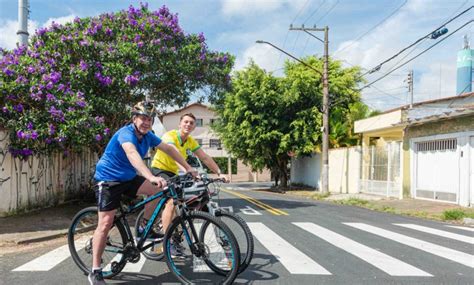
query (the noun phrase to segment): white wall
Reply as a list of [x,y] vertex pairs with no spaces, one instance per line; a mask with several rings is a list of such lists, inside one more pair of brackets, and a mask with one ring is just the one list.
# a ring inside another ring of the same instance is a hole
[[84,195],[86,191],[92,191],[88,188],[91,177],[95,170],[95,165],[97,161],[97,155],[89,151],[79,154],[63,158],[62,154],[58,154],[47,156],[31,157],[25,161],[13,158],[8,152],[8,133],[4,130],[0,130],[0,193],[1,197],[0,202],[0,216],[3,216],[10,212],[26,209],[47,207],[59,203],[63,202],[79,195]]
[[320,180],[321,166],[321,153],[316,153],[308,157],[304,157],[292,158],[291,163],[291,173],[290,175],[291,183],[295,183],[302,184],[313,187],[319,189],[321,188]]
[[[359,186],[361,158],[361,151],[359,146],[347,148],[331,149],[329,152],[329,191],[333,193],[359,193]],[[304,157],[292,158],[291,165],[291,182],[306,185],[320,189],[321,185],[320,177],[322,162],[320,153],[316,153],[309,157]]]
[[361,148],[357,146],[356,147],[332,149],[329,152],[329,191],[335,193],[359,193],[359,186],[360,172],[361,154]]

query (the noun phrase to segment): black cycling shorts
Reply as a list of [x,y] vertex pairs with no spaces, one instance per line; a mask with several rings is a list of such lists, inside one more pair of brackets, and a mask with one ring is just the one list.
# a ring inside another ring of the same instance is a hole
[[137,175],[135,178],[129,181],[123,182],[97,181],[95,188],[95,192],[99,211],[110,211],[116,209],[120,207],[121,196],[125,195],[131,198],[135,198],[139,188],[144,182],[146,180],[143,176]]
[[158,176],[164,178],[166,180],[175,176],[176,176],[176,174],[172,172],[165,170],[164,170],[157,168],[151,168],[151,171],[154,176]]

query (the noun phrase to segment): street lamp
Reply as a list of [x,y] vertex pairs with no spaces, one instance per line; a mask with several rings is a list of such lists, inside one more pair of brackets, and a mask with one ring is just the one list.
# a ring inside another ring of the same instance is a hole
[[267,41],[257,40],[256,43],[261,44],[265,44],[269,45],[285,54],[290,57],[307,67],[318,73],[322,78],[323,74],[323,73],[310,65],[294,56],[280,48],[271,43]]
[[326,28],[322,29],[325,33],[324,44],[325,42],[324,57],[324,63],[323,72],[321,72],[310,65],[278,47],[269,42],[265,41],[257,40],[256,43],[263,43],[269,45],[292,58],[305,66],[318,73],[322,77],[323,85],[323,112],[322,145],[322,159],[323,165],[321,173],[322,186],[321,192],[326,193],[329,191],[329,123],[329,96],[328,73],[328,27],[324,27]]

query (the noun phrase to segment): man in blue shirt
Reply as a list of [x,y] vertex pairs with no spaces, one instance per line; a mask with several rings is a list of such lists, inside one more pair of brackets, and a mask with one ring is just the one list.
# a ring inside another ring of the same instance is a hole
[[[151,196],[166,187],[166,180],[160,177],[154,176],[142,160],[151,147],[156,147],[170,156],[185,167],[186,171],[196,174],[193,169],[175,149],[166,143],[161,144],[161,139],[150,131],[152,126],[155,109],[152,103],[144,101],[134,106],[132,112],[132,123],[123,127],[116,132],[109,142],[102,156],[96,166],[95,180],[97,181],[96,190],[96,196],[99,210],[98,214],[99,218],[98,224],[93,237],[93,260],[92,271],[88,277],[90,284],[106,284],[102,277],[101,259],[105,246],[108,233],[113,223],[116,210],[120,205],[121,194],[133,197],[139,194]],[[169,200],[162,214],[163,229],[166,229],[171,222],[173,214],[173,201]],[[144,219],[149,220],[159,200],[152,201],[145,206]]]

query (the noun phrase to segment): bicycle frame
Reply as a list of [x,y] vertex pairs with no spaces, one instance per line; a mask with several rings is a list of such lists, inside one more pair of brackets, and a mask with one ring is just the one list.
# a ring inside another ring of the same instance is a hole
[[[162,197],[162,198],[154,210],[143,232],[140,236],[136,244],[136,248],[141,252],[153,246],[157,242],[153,242],[145,246],[143,246],[146,240],[146,238],[157,218],[159,213],[160,213],[169,199],[177,199],[178,197],[173,184],[170,184],[167,189],[157,193],[134,205],[128,206],[128,208],[119,208],[119,214],[115,219],[120,219],[125,226],[125,228],[128,238],[128,242],[135,245],[135,241],[126,217],[129,214],[141,208],[148,203],[152,201]],[[195,252],[195,248],[187,228],[184,223],[186,216],[186,211],[182,211],[180,215],[184,218],[181,221],[181,225],[183,229],[183,232],[190,247],[194,254]],[[191,222],[190,225],[191,233],[196,241],[198,236],[194,226]]]

